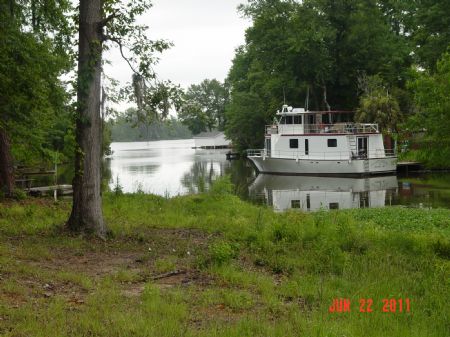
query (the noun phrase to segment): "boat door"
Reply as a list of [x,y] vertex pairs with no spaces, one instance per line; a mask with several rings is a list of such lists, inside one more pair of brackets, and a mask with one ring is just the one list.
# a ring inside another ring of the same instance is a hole
[[265,141],[265,148],[266,154],[269,158],[270,157],[271,151],[271,140],[270,138],[266,138]]
[[357,152],[359,157],[363,158],[367,158],[368,150],[368,137],[357,137]]
[[309,114],[305,115],[305,132],[308,133],[314,133],[316,132],[315,127],[316,129],[316,116],[313,114]]

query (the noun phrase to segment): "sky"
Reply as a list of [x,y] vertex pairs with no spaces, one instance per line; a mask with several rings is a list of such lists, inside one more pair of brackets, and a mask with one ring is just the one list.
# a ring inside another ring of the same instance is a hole
[[[246,0],[153,0],[153,8],[140,19],[149,27],[149,36],[153,39],[164,39],[170,41],[175,45],[160,55],[160,62],[154,68],[159,79],[168,80],[185,88],[192,84],[198,84],[205,78],[223,81],[228,74],[236,47],[243,44],[245,40],[245,29],[250,25],[250,21],[241,17],[237,10],[237,6]],[[113,63],[106,68],[107,73],[124,84],[131,80],[131,73],[126,62],[122,60],[116,49],[105,56]]]

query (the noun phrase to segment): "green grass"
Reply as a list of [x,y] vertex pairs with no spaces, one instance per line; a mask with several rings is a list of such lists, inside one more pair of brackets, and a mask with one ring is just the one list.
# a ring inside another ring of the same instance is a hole
[[[70,209],[70,203],[33,199],[0,205],[0,336],[301,336],[447,336],[450,329],[450,307],[447,302],[450,288],[450,209],[411,209],[400,207],[310,213],[292,212],[278,214],[265,207],[251,205],[227,193],[227,189],[219,186],[212,193],[167,199],[150,195],[121,195],[105,194],[104,199],[104,215],[111,232],[107,242],[70,235],[62,229]],[[380,310],[384,298],[411,299],[411,313],[385,313]],[[328,308],[334,298],[351,298],[351,313],[329,313]],[[372,313],[359,313],[360,298],[370,298],[374,301]],[[169,277],[157,277],[172,271],[180,271]]]
[[408,151],[399,154],[399,160],[404,161],[414,161],[421,162],[426,168],[431,169],[450,169],[450,161],[449,150],[448,146],[436,146],[436,144],[428,144],[424,143],[418,145],[420,149],[412,149]]

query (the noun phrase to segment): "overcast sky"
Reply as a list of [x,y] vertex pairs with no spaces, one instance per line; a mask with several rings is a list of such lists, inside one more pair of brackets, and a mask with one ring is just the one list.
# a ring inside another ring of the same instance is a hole
[[[141,19],[149,26],[149,36],[153,39],[165,39],[173,42],[174,46],[160,55],[160,62],[155,68],[159,78],[165,80],[169,80],[185,88],[192,84],[201,82],[205,78],[215,78],[221,81],[226,77],[233,58],[235,48],[244,43],[245,35],[245,30],[250,24],[248,20],[242,18],[235,8],[246,0],[154,0],[152,9]],[[123,83],[131,81],[131,72],[126,64],[116,50],[106,57],[114,63],[106,69],[108,73]]]

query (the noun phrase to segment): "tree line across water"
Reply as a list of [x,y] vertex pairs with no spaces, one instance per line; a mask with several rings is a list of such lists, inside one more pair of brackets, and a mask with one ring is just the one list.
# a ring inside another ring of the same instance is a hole
[[187,139],[192,138],[192,133],[187,126],[183,124],[177,119],[173,117],[163,121],[158,121],[148,124],[138,123],[122,115],[121,115],[107,122],[111,141],[120,142],[149,141],[180,139]]
[[450,57],[448,53],[450,44],[450,8],[447,1],[427,1],[355,0],[333,1],[323,0],[290,1],[268,0],[264,1],[252,1],[240,7],[241,13],[251,19],[254,24],[246,30],[246,43],[237,49],[228,78],[231,89],[230,103],[226,110],[226,133],[242,148],[261,146],[263,125],[271,120],[285,98],[289,105],[303,107],[309,95],[309,110],[356,110],[356,120],[379,123],[383,131],[391,133],[400,140],[411,132],[427,129],[426,137],[421,140],[431,145],[438,140],[440,159],[428,152],[435,165],[449,165],[450,149],[449,134],[444,126],[450,117],[449,95]]
[[[59,160],[73,161],[75,170],[73,211],[67,225],[74,230],[90,230],[103,237],[106,232],[101,216],[100,157],[108,151],[111,131],[136,126],[149,130],[177,126],[176,136],[184,133],[178,122],[168,118],[174,110],[179,120],[194,134],[216,128],[224,131],[238,149],[261,146],[265,124],[273,120],[275,111],[285,101],[296,107],[303,107],[307,96],[309,110],[356,110],[356,120],[379,123],[383,131],[398,139],[415,143],[409,155],[422,160],[435,167],[450,167],[450,134],[446,128],[450,115],[450,7],[447,0],[306,0],[301,2],[290,0],[251,0],[238,7],[239,12],[253,22],[245,34],[245,43],[237,48],[229,74],[223,83],[213,79],[207,79],[184,90],[169,81],[160,81],[152,69],[160,54],[172,44],[167,40],[150,40],[147,35],[148,26],[136,22],[136,18],[152,8],[149,0],[80,0],[75,6],[70,0],[0,0],[0,187],[2,195],[14,195],[14,181],[19,165],[34,166]],[[104,51],[117,48],[133,72],[130,82],[121,86],[104,71]],[[120,113],[111,108],[120,101],[134,102],[135,108],[127,113]]]
[[357,0],[332,1],[328,0],[286,1],[276,0],[251,0],[239,7],[239,12],[253,22],[247,30],[245,44],[237,48],[230,71],[224,83],[208,80],[190,87],[185,93],[177,110],[179,118],[195,133],[216,127],[224,130],[237,149],[255,148],[263,146],[264,125],[270,123],[283,102],[296,107],[306,107],[310,110],[344,110],[355,111],[355,121],[378,123],[382,131],[409,147],[402,147],[409,150],[403,157],[422,161],[430,167],[441,168],[450,167],[450,134],[445,126],[450,118],[450,8],[447,1],[435,0],[406,1],[376,0],[365,1]]

